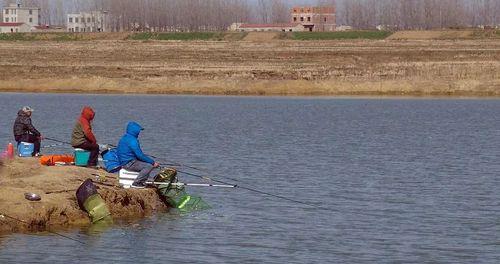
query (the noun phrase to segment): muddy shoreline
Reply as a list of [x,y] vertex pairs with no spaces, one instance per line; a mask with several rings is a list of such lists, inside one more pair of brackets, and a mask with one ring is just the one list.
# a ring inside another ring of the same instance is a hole
[[230,42],[226,41],[146,41],[104,40],[69,42],[43,41],[0,42],[0,92],[81,93],[114,94],[178,94],[203,95],[301,96],[441,96],[500,97],[500,40],[377,40],[315,41]]
[[[154,189],[121,189],[118,184],[117,175],[95,170],[73,166],[53,167],[41,166],[36,158],[16,158],[11,161],[5,161],[0,173],[0,214],[8,216],[0,218],[0,233],[8,233],[31,232],[89,226],[90,220],[86,212],[80,209],[76,200],[76,190],[85,179],[96,177],[92,174],[97,173],[102,176],[106,176],[106,182],[96,184],[99,193],[105,201],[114,220],[137,219],[159,212],[168,212],[168,207],[162,202]],[[28,201],[23,194],[27,192],[35,193],[41,196],[41,201]],[[11,218],[22,220],[17,221]]]

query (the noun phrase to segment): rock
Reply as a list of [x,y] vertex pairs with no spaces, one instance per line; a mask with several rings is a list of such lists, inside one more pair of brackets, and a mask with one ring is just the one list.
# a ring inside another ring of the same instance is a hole
[[[93,182],[99,187],[98,191],[107,204],[113,219],[138,218],[146,216],[158,211],[165,211],[169,208],[160,200],[155,189],[123,189],[119,187],[117,175],[109,174],[104,171],[72,166],[59,166],[49,167],[41,166],[36,158],[16,158],[10,161],[4,161],[0,168],[0,215],[6,215],[0,219],[0,233],[35,231],[41,231],[50,226],[51,230],[64,227],[88,225],[90,221],[86,213],[80,209],[77,203],[75,193],[82,182],[88,178],[95,179],[94,174],[106,175],[106,183]],[[30,201],[25,199],[24,193],[34,193],[41,196],[41,201]],[[15,221],[12,217],[22,221]]]

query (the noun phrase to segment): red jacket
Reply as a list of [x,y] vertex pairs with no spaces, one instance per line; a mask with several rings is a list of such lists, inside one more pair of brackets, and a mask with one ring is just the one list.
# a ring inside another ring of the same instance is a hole
[[95,137],[92,131],[91,122],[94,119],[95,113],[91,107],[85,106],[82,111],[81,118],[80,116],[79,121],[81,124],[86,137],[91,143],[95,143],[97,142]]

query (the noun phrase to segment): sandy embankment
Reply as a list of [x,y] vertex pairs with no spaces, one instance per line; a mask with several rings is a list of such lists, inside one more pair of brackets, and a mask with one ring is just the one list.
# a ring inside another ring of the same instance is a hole
[[473,40],[403,40],[365,41],[361,40],[339,41],[275,41],[269,42],[227,41],[193,41],[189,42],[171,41],[134,41],[112,40],[77,41],[71,42],[41,41],[0,42],[0,91],[31,92],[123,93],[234,95],[425,95],[480,96],[500,96],[500,41],[483,39]]
[[[25,224],[8,218],[0,218],[0,233],[44,230],[48,228],[54,229],[64,227],[86,225],[90,223],[89,218],[86,213],[79,208],[75,197],[76,190],[86,178],[96,178],[91,174],[96,173],[107,176],[107,180],[102,184],[96,184],[99,188],[99,192],[105,201],[114,219],[120,219],[145,216],[157,211],[163,211],[168,209],[158,196],[154,189],[122,189],[117,185],[116,175],[106,173],[101,171],[73,166],[55,167],[47,167],[39,165],[38,160],[33,158],[17,158],[11,161],[6,161],[0,171],[0,214],[5,214],[29,223]],[[24,196],[27,191],[41,195],[42,200],[36,202],[26,200]]]

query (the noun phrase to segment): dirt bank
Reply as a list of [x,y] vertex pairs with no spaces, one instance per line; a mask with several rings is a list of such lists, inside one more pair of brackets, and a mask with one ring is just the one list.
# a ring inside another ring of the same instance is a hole
[[0,91],[42,92],[113,93],[194,94],[223,95],[413,95],[500,96],[500,41],[484,40],[417,40],[410,41],[392,40],[371,41],[365,40],[335,41],[282,41],[260,42],[238,41],[234,42],[218,41],[136,41],[106,40],[67,42],[44,41],[0,42]]
[[[120,189],[117,184],[116,176],[100,171],[72,166],[62,167],[42,167],[35,158],[17,158],[12,161],[4,162],[3,168],[0,172],[0,213],[19,219],[30,224],[25,224],[5,217],[0,219],[0,233],[44,230],[49,227],[53,229],[64,227],[86,225],[90,223],[87,214],[79,208],[75,195],[76,190],[83,181],[88,178],[94,178],[93,173],[109,176],[104,184],[97,184],[100,193],[109,208],[114,219],[118,219],[134,217],[142,217],[157,211],[163,211],[168,209],[158,197],[154,189]],[[27,191],[41,195],[42,200],[35,202],[26,200],[24,196]]]

